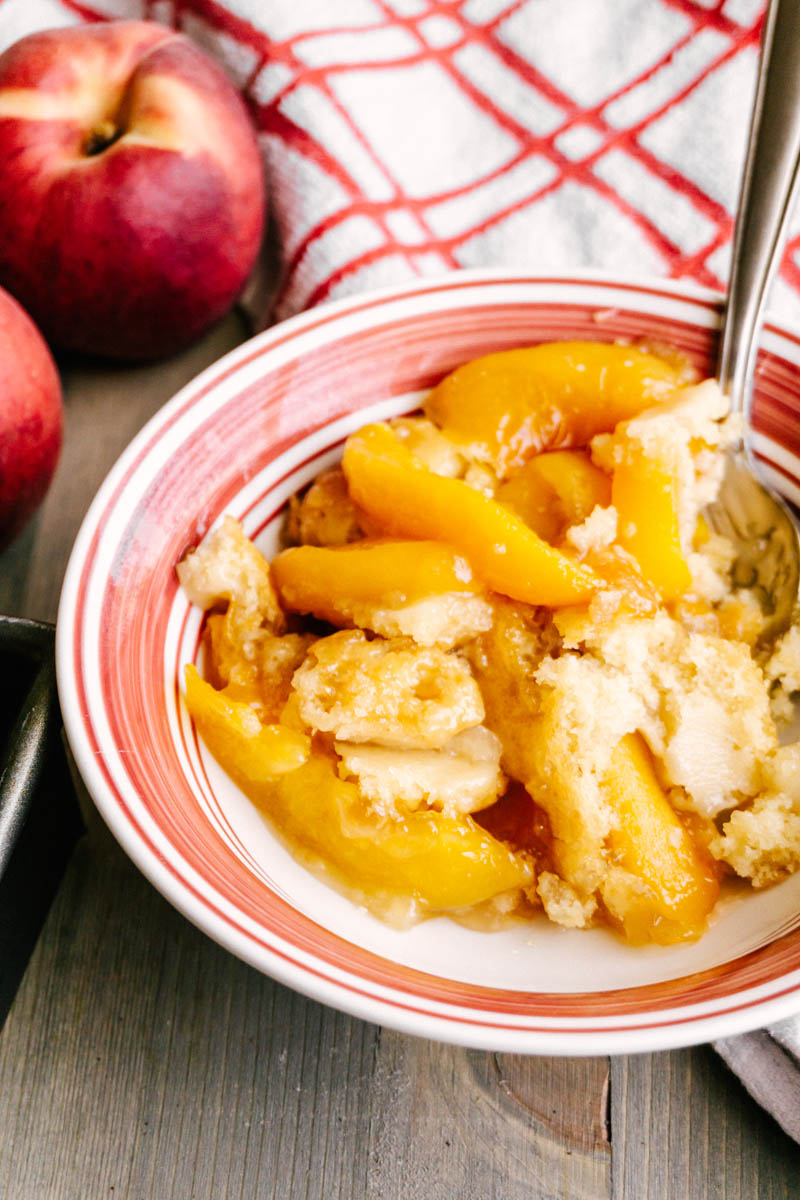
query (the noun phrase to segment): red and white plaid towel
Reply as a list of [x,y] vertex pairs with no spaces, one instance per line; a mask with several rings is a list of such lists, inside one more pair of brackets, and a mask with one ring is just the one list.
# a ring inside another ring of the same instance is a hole
[[[194,0],[0,0],[0,50],[32,29],[96,18],[147,17],[177,26],[222,61],[249,101],[263,148],[285,269],[272,315],[283,317],[330,297],[458,267],[498,265],[544,271],[587,266],[625,273],[689,278],[723,287],[728,273],[730,234],[756,66],[763,0]],[[800,324],[800,222],[791,236],[771,305],[783,318]]]
[[[731,229],[756,70],[764,0],[0,0],[0,50],[34,29],[94,19],[149,18],[178,27],[222,62],[247,99],[260,134],[284,266],[277,296],[254,315],[260,325],[333,297],[459,267],[500,265],[536,271],[594,266],[622,274],[670,276],[724,288],[728,272]],[[800,1141],[800,1019],[761,1033],[720,1043],[718,1049],[759,1101]],[[770,307],[788,322],[800,325],[800,222],[795,220]]]

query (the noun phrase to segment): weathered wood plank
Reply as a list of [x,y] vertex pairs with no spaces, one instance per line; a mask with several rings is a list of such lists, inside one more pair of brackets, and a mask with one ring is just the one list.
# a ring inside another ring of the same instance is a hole
[[369,1078],[378,1030],[307,1001],[253,971],[205,938],[165,903],[114,846],[99,846],[94,835],[79,847],[0,1042],[0,1194],[11,1200],[42,1196],[55,1200],[104,1195],[203,1198],[364,1196],[368,1147]]
[[607,1059],[554,1059],[491,1054],[435,1044],[383,1030],[373,1081],[373,1124],[369,1200],[449,1200],[454,1197],[468,1197],[472,1200],[510,1200],[546,1197],[550,1200],[599,1200],[611,1194],[611,1148],[605,1136],[605,1104],[608,1063]]
[[0,612],[6,615],[33,615],[24,611],[24,602],[29,563],[39,518],[35,517],[31,523],[10,547],[0,554]]
[[799,1196],[800,1148],[755,1104],[709,1046],[673,1052],[611,1059],[611,1110],[614,1200],[631,1200],[651,1196],[663,1200],[785,1200]]

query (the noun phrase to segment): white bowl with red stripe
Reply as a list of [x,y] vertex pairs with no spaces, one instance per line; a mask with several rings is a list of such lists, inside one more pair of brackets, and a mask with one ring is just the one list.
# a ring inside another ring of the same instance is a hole
[[[125,850],[159,890],[194,923],[240,958],[295,989],[357,1016],[419,1035],[491,1049],[548,1054],[618,1053],[680,1046],[745,1031],[800,1011],[800,876],[767,891],[722,900],[709,931],[694,946],[630,948],[606,930],[563,931],[542,920],[499,932],[476,932],[437,918],[404,933],[388,928],[301,868],[198,742],[181,701],[182,666],[197,657],[202,619],[177,586],[175,564],[225,512],[235,516],[268,554],[273,548],[287,498],[336,457],[343,438],[363,422],[414,409],[424,391],[456,364],[490,351],[548,340],[642,338],[677,346],[710,374],[720,313],[717,295],[675,283],[638,284],[597,276],[539,278],[467,272],[335,303],[280,324],[234,351],[187,386],[152,419],[115,465],[89,511],[73,549],[60,604],[57,641],[59,687],[66,729],[79,769],[100,811]],[[770,324],[763,335],[755,409],[758,452],[769,481],[800,503],[800,338]]]

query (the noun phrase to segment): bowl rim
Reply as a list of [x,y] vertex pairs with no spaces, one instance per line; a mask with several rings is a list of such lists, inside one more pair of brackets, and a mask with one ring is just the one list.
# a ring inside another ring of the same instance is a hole
[[[65,729],[79,770],[106,824],[134,863],[169,902],[214,940],[258,970],[316,1000],[366,1020],[386,1025],[402,1032],[481,1049],[529,1053],[587,1055],[669,1049],[737,1034],[800,1012],[800,971],[783,977],[793,985],[767,998],[737,1005],[711,1015],[690,1015],[691,1004],[674,1010],[677,1020],[670,1021],[670,1010],[661,1008],[650,1025],[638,1015],[636,1028],[608,1027],[600,1017],[594,1029],[548,1028],[546,1017],[534,1028],[504,1027],[502,1021],[476,1024],[469,1015],[416,1010],[412,1004],[398,1004],[386,989],[372,984],[369,991],[337,982],[330,968],[324,977],[313,969],[313,955],[282,956],[276,940],[258,947],[246,929],[234,927],[224,914],[214,912],[199,893],[175,875],[137,833],[119,806],[99,758],[86,735],[87,720],[73,668],[78,642],[75,615],[83,568],[101,521],[129,470],[182,412],[250,361],[318,326],[346,315],[370,311],[378,324],[382,307],[404,298],[449,292],[453,288],[508,285],[563,286],[579,290],[588,287],[620,288],[635,295],[660,295],[697,303],[700,310],[721,312],[723,293],[692,283],[589,270],[542,273],[483,268],[446,273],[335,300],[276,324],[242,343],[189,381],[149,419],[112,466],[85,515],[70,556],[59,603],[56,642],[58,684]],[[798,336],[780,324],[767,322],[765,329],[800,343]]]

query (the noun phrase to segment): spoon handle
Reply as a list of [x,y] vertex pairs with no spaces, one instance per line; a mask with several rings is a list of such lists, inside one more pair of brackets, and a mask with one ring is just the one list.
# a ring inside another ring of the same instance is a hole
[[757,84],[736,222],[731,273],[717,368],[718,381],[730,397],[733,412],[743,413],[749,425],[757,336],[768,287],[778,261],[797,188],[800,157],[800,3],[796,0],[770,0],[766,16]]

